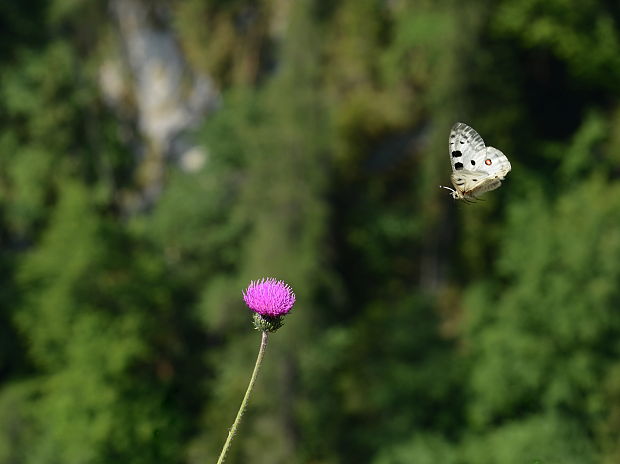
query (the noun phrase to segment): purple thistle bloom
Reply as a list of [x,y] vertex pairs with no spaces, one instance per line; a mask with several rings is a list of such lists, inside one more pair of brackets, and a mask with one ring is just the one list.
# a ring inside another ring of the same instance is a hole
[[290,286],[285,283],[274,278],[263,279],[251,282],[247,289],[243,293],[244,300],[248,307],[255,312],[263,316],[272,317],[278,317],[287,314],[292,308],[296,300],[295,295]]

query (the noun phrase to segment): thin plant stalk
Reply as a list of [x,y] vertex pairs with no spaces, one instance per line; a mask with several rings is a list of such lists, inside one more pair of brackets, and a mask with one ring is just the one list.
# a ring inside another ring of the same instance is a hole
[[267,344],[268,338],[268,331],[263,331],[259,350],[254,369],[247,389],[241,404],[234,422],[230,429],[225,443],[218,459],[217,464],[222,464],[225,460],[226,455],[230,447],[233,438],[236,433],[242,417],[247,405],[249,398],[257,377],[258,372],[262,362]]

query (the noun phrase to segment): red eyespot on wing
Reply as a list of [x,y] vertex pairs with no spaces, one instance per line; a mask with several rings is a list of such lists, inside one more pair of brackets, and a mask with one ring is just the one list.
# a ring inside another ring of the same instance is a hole
[[490,159],[486,159],[485,162],[486,165],[490,166],[492,164],[492,160]]

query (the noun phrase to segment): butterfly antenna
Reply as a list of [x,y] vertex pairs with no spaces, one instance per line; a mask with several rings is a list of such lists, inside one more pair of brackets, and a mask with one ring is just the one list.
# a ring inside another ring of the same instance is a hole
[[440,185],[440,186],[438,187],[443,188],[450,191],[450,192],[454,192],[455,190],[449,187]]

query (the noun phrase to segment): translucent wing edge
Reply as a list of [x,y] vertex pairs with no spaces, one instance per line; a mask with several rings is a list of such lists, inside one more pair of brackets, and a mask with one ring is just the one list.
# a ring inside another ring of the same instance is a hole
[[485,146],[484,140],[482,138],[472,127],[464,123],[458,122],[453,125],[450,132],[449,147],[451,153],[453,147],[456,142],[459,135],[464,135],[466,139],[470,141],[471,145],[473,146],[476,151],[483,149]]

